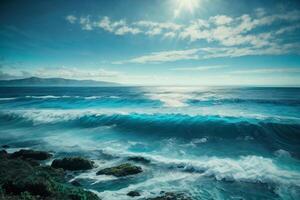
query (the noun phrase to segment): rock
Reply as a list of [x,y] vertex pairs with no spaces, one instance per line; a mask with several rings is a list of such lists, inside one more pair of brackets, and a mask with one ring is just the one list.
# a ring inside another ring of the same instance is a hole
[[127,193],[127,196],[133,197],[140,196],[140,193],[136,191],[131,191]]
[[8,145],[2,145],[2,148],[6,149],[11,147]]
[[18,158],[27,159],[40,160],[44,160],[48,159],[53,155],[47,152],[42,151],[26,150],[22,149],[22,150],[15,152],[10,155],[11,158]]
[[168,192],[160,192],[163,194],[160,196],[152,198],[148,198],[147,200],[193,200],[189,197],[185,195],[187,194],[182,193]]
[[57,199],[72,200],[99,200],[98,196],[91,192],[83,190],[83,189],[69,185],[69,183],[64,179],[64,175],[63,170],[55,169],[48,166],[44,167],[40,166],[31,166],[29,163],[22,159],[16,158],[11,158],[9,159],[0,159],[0,199],[15,200],[19,199],[36,200],[53,200]]
[[132,156],[134,157],[130,157],[129,156],[128,161],[140,162],[139,163],[147,164],[151,163],[149,162],[151,161],[141,156]]
[[78,170],[88,170],[93,168],[93,162],[87,159],[79,157],[67,157],[69,158],[57,159],[56,159],[52,162],[51,167],[56,168],[61,168],[65,170],[75,171]]
[[135,166],[129,163],[125,163],[115,167],[107,168],[101,170],[96,173],[98,175],[112,175],[117,177],[121,177],[130,175],[137,174],[142,172],[142,168],[137,166]]
[[0,158],[7,158],[8,157],[8,153],[4,150],[0,150]]

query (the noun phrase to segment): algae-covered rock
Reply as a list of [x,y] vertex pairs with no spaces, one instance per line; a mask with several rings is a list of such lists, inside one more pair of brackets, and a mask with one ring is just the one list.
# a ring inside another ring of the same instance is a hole
[[97,200],[99,199],[95,194],[77,187],[68,184],[64,178],[64,174],[63,170],[57,169],[50,167],[37,166],[33,166],[25,160],[18,158],[4,158],[0,160],[0,199],[14,200],[18,199],[35,200],[52,200],[56,199],[73,200]]
[[42,151],[26,150],[22,149],[22,150],[15,152],[10,155],[11,158],[19,158],[26,159],[41,160],[45,160],[51,158],[52,154],[51,154],[47,152]]
[[85,170],[92,169],[93,167],[93,162],[87,159],[79,157],[70,157],[61,159],[56,159],[52,162],[51,166],[54,168],[61,168],[65,170],[75,171],[78,170]]
[[157,197],[149,198],[146,200],[193,200],[185,194],[184,193],[168,192],[162,192],[162,194],[161,195]]
[[140,196],[140,193],[136,191],[131,191],[127,193],[127,196],[134,197]]
[[107,168],[101,170],[96,173],[98,175],[112,175],[117,177],[121,177],[130,175],[137,174],[142,172],[142,168],[138,166],[135,166],[129,163],[125,163],[115,167]]

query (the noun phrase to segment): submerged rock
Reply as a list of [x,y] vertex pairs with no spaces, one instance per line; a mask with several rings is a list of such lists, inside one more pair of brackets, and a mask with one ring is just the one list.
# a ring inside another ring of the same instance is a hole
[[93,168],[93,162],[87,159],[79,157],[67,157],[69,158],[57,159],[56,159],[52,162],[51,167],[56,168],[61,168],[65,170],[75,171],[78,170],[88,170]]
[[107,168],[101,170],[96,173],[98,175],[112,175],[117,177],[121,177],[131,175],[137,174],[142,172],[143,171],[141,167],[137,166],[135,166],[129,163],[125,163],[115,167]]
[[162,192],[161,191],[162,195],[157,197],[149,198],[146,200],[193,200],[185,194],[183,193],[167,192]]
[[51,158],[52,154],[51,154],[47,152],[42,151],[26,150],[22,149],[22,150],[15,152],[10,155],[11,158],[19,158],[26,159],[41,160],[45,160]]
[[140,193],[136,191],[131,191],[127,193],[127,196],[133,197],[140,196]]
[[145,164],[149,164],[150,162],[151,161],[141,156],[132,156],[134,157],[129,157],[128,160],[129,161],[139,162]]
[[0,199],[8,199],[15,200],[19,199],[36,200],[53,200],[57,199],[72,200],[100,200],[95,194],[84,190],[80,188],[69,185],[64,178],[64,174],[63,170],[60,170],[49,167],[34,166],[30,165],[27,161],[17,158],[12,158],[8,159],[0,159]]

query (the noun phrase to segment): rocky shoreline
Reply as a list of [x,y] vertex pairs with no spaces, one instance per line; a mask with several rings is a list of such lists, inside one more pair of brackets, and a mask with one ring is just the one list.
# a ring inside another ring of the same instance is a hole
[[[81,172],[95,168],[94,162],[86,158],[80,157],[66,157],[59,159],[54,159],[50,166],[42,163],[48,160],[53,156],[50,152],[29,150],[22,149],[13,153],[9,153],[5,150],[10,146],[4,145],[0,151],[0,199],[15,200],[19,199],[24,200],[55,200],[59,199],[70,200],[97,200],[101,199],[97,195],[90,191],[85,190],[81,188],[81,184],[75,180],[70,182],[65,178],[67,171],[72,171]],[[133,176],[143,172],[143,168],[130,163],[125,162],[125,163],[115,166],[105,168],[98,171],[95,175],[108,175],[118,177]],[[130,198],[136,199],[157,200],[190,200],[191,198],[182,193],[170,192],[166,192],[162,191],[157,197],[150,198],[146,198],[141,195],[139,191],[131,191],[126,194]],[[138,163],[149,164],[151,161],[139,156],[137,157],[129,157],[127,160]]]

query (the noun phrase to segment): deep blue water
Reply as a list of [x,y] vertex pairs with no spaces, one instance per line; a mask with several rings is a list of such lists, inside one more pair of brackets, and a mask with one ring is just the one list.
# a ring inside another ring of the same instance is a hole
[[[33,88],[25,87],[23,88],[0,88],[0,144],[8,144],[13,147],[12,151],[21,148],[29,148],[53,151],[56,158],[68,155],[80,155],[89,157],[99,164],[97,168],[81,174],[76,174],[76,178],[85,188],[93,190],[104,199],[127,199],[126,192],[138,189],[144,197],[155,196],[161,191],[175,191],[186,192],[195,199],[300,199],[300,88],[255,88],[205,87],[119,87],[97,88]],[[140,164],[144,170],[143,174],[119,179],[108,176],[96,176],[96,172],[102,168],[122,163],[131,155],[140,155],[151,160],[151,165]]]

